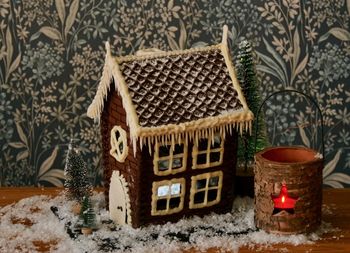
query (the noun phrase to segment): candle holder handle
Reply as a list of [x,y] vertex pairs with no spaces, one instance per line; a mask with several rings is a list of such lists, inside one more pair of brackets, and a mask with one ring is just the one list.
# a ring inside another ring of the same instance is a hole
[[[324,138],[324,124],[322,112],[319,106],[315,100],[310,96],[300,91],[296,90],[282,90],[273,93],[264,99],[259,108],[255,117],[256,119],[260,115],[262,108],[270,98],[283,93],[295,93],[299,94],[303,96],[313,103],[313,104],[317,109],[319,113],[320,117],[321,127],[321,139],[322,155],[322,159],[325,159],[325,155]],[[255,134],[254,151],[256,153],[257,142],[258,136],[259,124],[256,124],[255,130]],[[317,127],[317,122],[316,125]]]

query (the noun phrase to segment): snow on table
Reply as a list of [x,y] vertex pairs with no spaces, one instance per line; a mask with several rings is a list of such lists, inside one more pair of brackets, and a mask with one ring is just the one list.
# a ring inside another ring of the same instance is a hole
[[[253,247],[265,247],[269,245],[283,243],[295,245],[310,244],[319,239],[321,234],[332,231],[330,224],[323,223],[317,232],[306,235],[290,235],[286,236],[270,234],[255,228],[254,221],[253,199],[247,198],[238,198],[234,201],[232,212],[220,215],[216,214],[207,215],[202,218],[196,216],[191,218],[182,219],[176,223],[169,223],[162,225],[152,225],[144,228],[134,229],[128,226],[118,226],[109,220],[109,214],[105,207],[103,193],[95,193],[92,198],[97,213],[98,229],[91,235],[87,236],[74,232],[74,226],[78,221],[78,217],[73,215],[70,211],[73,203],[60,196],[53,198],[45,196],[37,196],[21,200],[17,203],[4,207],[0,209],[0,252],[38,252],[42,251],[59,252],[152,252],[177,252],[193,248],[200,251],[204,251],[210,248],[219,248],[225,251],[230,250],[237,253],[240,247],[244,246]],[[52,210],[57,211],[55,215]]]

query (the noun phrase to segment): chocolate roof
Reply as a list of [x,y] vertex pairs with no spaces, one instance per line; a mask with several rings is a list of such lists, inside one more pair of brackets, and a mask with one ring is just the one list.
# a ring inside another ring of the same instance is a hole
[[223,43],[207,47],[167,52],[148,50],[146,54],[117,57],[112,57],[109,42],[106,43],[106,58],[102,77],[95,96],[87,111],[89,117],[99,120],[113,78],[117,91],[121,96],[123,106],[126,112],[126,118],[135,154],[137,140],[140,139],[140,147],[146,142],[150,148],[156,140],[165,143],[171,141],[206,138],[219,130],[224,136],[226,132],[249,130],[254,116],[247,105],[239,85],[229,53],[227,42],[227,27],[224,26]]
[[120,68],[133,104],[141,127],[155,127],[170,124],[179,124],[209,117],[213,117],[243,108],[233,84],[222,53],[219,48],[208,48],[208,50],[202,51],[184,53],[184,54],[160,56],[151,58],[130,60],[120,63]]

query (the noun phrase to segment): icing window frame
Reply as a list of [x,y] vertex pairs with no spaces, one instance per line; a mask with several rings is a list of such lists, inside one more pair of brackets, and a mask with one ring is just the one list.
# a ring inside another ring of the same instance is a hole
[[[223,171],[216,171],[214,172],[210,172],[191,177],[191,181],[190,198],[189,208],[192,209],[203,208],[215,205],[221,201],[221,192],[223,184]],[[216,191],[216,196],[214,199],[210,200],[214,195],[211,193],[215,193]],[[198,198],[202,199],[204,200],[198,202]]]
[[[201,138],[196,142],[194,143],[192,151],[192,169],[203,169],[218,166],[222,164],[223,162],[224,144],[225,140],[223,134],[215,133],[209,133],[208,138]],[[215,147],[215,142],[218,137],[220,138],[220,142],[219,147]],[[198,163],[199,157],[205,157],[205,163]],[[206,142],[206,148],[201,150],[201,146],[200,142]],[[219,154],[219,159],[217,160],[212,161],[212,156],[214,160],[214,154]]]
[[[176,178],[178,179],[165,180],[161,181],[153,182],[152,187],[152,202],[151,215],[153,216],[166,215],[175,213],[179,212],[183,209],[184,205],[185,189],[186,187],[184,178]],[[160,206],[164,207],[165,204],[165,209],[158,209],[159,205]],[[171,207],[172,204],[178,205],[174,207]],[[180,188],[177,187],[179,184]]]
[[[113,157],[119,162],[123,163],[125,160],[128,154],[127,135],[126,131],[120,126],[114,126],[111,131],[110,146],[111,144],[110,155]],[[122,143],[122,147],[121,149],[121,145]]]
[[[186,170],[187,162],[188,149],[187,145],[183,142],[172,143],[168,145],[162,145],[156,141],[155,146],[155,150],[153,158],[153,166],[154,174],[160,176],[173,175],[182,172]],[[160,164],[161,162],[165,163],[165,167],[168,166],[167,170],[161,169]],[[182,166],[180,167],[174,167],[176,161],[180,161]],[[161,149],[165,149],[168,154],[161,154]],[[178,149],[180,149],[180,153]]]

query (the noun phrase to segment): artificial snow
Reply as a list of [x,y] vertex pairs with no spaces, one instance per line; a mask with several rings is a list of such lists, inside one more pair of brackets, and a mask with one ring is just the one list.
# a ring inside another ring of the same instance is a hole
[[[95,193],[92,199],[97,215],[98,229],[92,235],[86,236],[79,233],[74,233],[74,226],[78,221],[78,217],[73,215],[71,211],[73,202],[66,200],[64,196],[59,196],[52,199],[46,196],[37,196],[21,200],[17,203],[0,209],[0,252],[38,252],[37,242],[42,242],[50,245],[50,252],[70,252],[74,253],[87,252],[162,252],[166,253],[177,252],[192,248],[202,251],[215,247],[219,248],[225,251],[239,252],[239,248],[243,246],[264,248],[276,244],[282,243],[295,245],[310,244],[319,239],[321,234],[334,231],[329,224],[323,223],[317,232],[306,235],[281,235],[269,234],[261,230],[256,229],[254,222],[253,200],[249,198],[238,198],[234,201],[232,212],[225,214],[212,214],[201,218],[197,216],[181,220],[176,223],[168,223],[164,225],[152,225],[144,228],[134,229],[128,226],[118,226],[109,220],[109,214],[105,207],[103,193]],[[288,252],[287,248],[282,248],[280,252]]]

